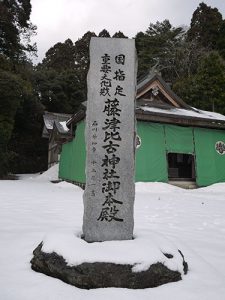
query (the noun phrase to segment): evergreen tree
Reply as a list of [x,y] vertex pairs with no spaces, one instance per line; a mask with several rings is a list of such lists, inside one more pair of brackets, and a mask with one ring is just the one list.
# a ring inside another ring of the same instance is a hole
[[99,33],[98,37],[105,37],[110,38],[110,36],[109,32],[105,29],[104,29]]
[[49,69],[53,69],[60,72],[66,69],[74,69],[75,65],[75,48],[72,41],[68,38],[64,43],[60,43],[60,42],[56,44],[47,51],[43,60],[41,64],[39,64],[39,68]]
[[119,31],[115,33],[112,37],[113,38],[129,38],[122,33],[124,32]]
[[15,173],[34,173],[42,171],[47,169],[47,157],[48,149],[47,140],[42,138],[43,122],[43,114],[44,112],[43,107],[33,93],[28,97],[24,98],[22,105],[20,105],[17,111],[15,118],[14,128],[12,132],[11,138],[8,144],[9,160],[9,168],[10,172]]
[[17,109],[20,105],[22,89],[22,82],[20,78],[10,72],[0,70],[0,75],[0,123],[0,178],[4,177],[8,171],[8,162],[9,158],[8,151],[8,143],[10,139],[14,125],[14,120],[16,113]]
[[139,77],[146,74],[153,66],[157,67],[157,70],[162,71],[163,77],[167,80],[172,80],[176,75],[174,69],[176,57],[176,49],[179,47],[182,40],[184,31],[181,27],[176,28],[172,26],[168,20],[164,20],[163,22],[157,22],[153,25],[151,22],[149,27],[145,33],[139,32],[136,36],[136,44],[138,56],[138,75]]
[[82,101],[86,100],[84,92],[83,84],[81,84],[77,75],[76,71],[70,69],[66,69],[62,72],[58,72],[52,69],[48,70],[43,70],[43,69],[36,72],[35,76],[36,84],[36,90],[40,101],[43,105],[46,110],[51,112],[68,113],[75,113],[79,106]]
[[173,89],[189,104],[196,107],[204,110],[215,111],[220,113],[225,114],[225,65],[224,61],[221,57],[217,52],[210,52],[203,57],[200,62],[196,73],[191,77],[182,79],[178,81],[174,84]]
[[222,15],[221,14],[218,10],[217,8],[212,8],[208,6],[203,2],[202,1],[194,12],[191,21],[191,25],[189,30],[188,31],[188,39],[191,40],[196,40],[200,46],[206,47],[209,49],[216,49],[217,41],[221,27],[223,23]]
[[2,0],[0,3],[0,34],[1,32],[0,41],[0,55],[2,54],[14,61],[18,62],[17,61],[22,58],[24,59],[24,51],[32,52],[36,50],[36,45],[30,45],[30,39],[31,35],[35,33],[36,27],[30,22],[31,6],[30,0]]
[[225,21],[224,19],[220,28],[218,37],[216,45],[216,47],[220,54],[223,58],[224,60],[225,58]]
[[75,43],[75,65],[76,65],[75,69],[80,80],[80,82],[84,84],[84,89],[86,89],[86,79],[89,67],[89,46],[91,38],[96,36],[97,35],[93,32],[88,31],[88,32],[85,33],[82,38],[77,40]]
[[47,156],[47,150],[45,141],[41,137],[43,125],[43,107],[39,101],[36,92],[34,84],[34,72],[32,64],[22,62],[24,63],[17,64],[17,76],[21,82],[20,99],[14,118],[14,125],[12,130],[10,139],[7,146],[8,152],[8,170],[14,173],[37,172],[46,168],[47,164],[46,160]]
[[40,159],[39,162],[32,153],[37,153],[36,157],[40,156],[44,157],[41,149],[42,145],[40,140],[41,134],[40,129],[43,125],[42,117],[43,109],[36,96],[33,81],[33,67],[29,62],[27,55],[36,51],[35,45],[30,45],[30,38],[35,32],[36,27],[32,25],[30,21],[31,5],[30,0],[4,0],[0,2],[0,92],[0,134],[1,138],[0,145],[0,177],[5,176],[9,170],[15,172],[19,172],[26,169],[20,169],[17,162],[31,167],[25,170],[32,172],[36,168],[41,165]]

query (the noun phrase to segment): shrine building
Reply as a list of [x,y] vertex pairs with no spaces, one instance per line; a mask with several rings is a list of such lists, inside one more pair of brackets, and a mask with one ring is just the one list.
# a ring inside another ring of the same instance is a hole
[[[225,182],[225,116],[214,112],[205,111],[194,108],[188,105],[173,92],[170,87],[159,75],[150,73],[137,84],[136,109],[137,128],[136,137],[136,163],[135,182],[165,182],[187,187],[187,188],[208,186],[214,183]],[[86,159],[85,138],[85,106],[83,106],[77,114],[68,117],[64,124],[57,126],[57,120],[48,131],[48,135],[53,146],[59,144],[61,152],[59,166],[59,178],[81,185],[85,185],[85,163]]]

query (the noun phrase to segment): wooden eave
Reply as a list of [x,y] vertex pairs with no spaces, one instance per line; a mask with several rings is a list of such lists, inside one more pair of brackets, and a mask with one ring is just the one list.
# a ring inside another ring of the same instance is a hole
[[[178,125],[185,126],[201,127],[206,128],[221,129],[225,129],[225,121],[216,119],[210,119],[197,117],[177,115],[168,113],[164,114],[159,112],[155,112],[143,111],[142,109],[136,108],[136,119],[142,121],[156,122],[163,123]],[[83,110],[80,114],[71,120],[70,119],[70,124],[75,124],[84,119],[86,114]],[[70,136],[64,137],[69,140],[69,139],[74,137]]]
[[183,116],[171,114],[166,114],[155,112],[146,112],[140,109],[136,109],[136,119],[142,121],[147,121],[154,122],[171,124],[178,125],[187,126],[200,127],[216,129],[225,129],[225,121],[222,120],[212,119],[201,118],[197,117]]
[[80,110],[69,119],[66,123],[66,124],[68,128],[71,124],[75,124],[84,119],[86,115],[86,112],[84,108]]

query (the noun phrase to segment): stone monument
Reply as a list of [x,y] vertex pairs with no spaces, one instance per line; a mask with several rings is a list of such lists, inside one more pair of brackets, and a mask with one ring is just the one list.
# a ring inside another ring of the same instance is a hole
[[135,148],[134,136],[135,130],[135,112],[136,78],[137,63],[135,45],[135,40],[131,39],[103,38],[99,38],[93,37],[90,43],[90,67],[88,75],[88,97],[86,121],[86,148],[87,152],[86,169],[86,188],[84,194],[84,208],[83,229],[84,239],[89,242],[105,241],[110,240],[123,240],[132,239],[133,235],[133,209],[135,192],[134,179],[135,162],[134,164]]
[[[152,237],[139,238],[137,234],[133,240],[133,209],[135,193],[134,183],[135,127],[136,64],[135,41],[130,39],[102,38],[92,38],[90,45],[90,67],[88,77],[88,99],[86,123],[86,144],[87,150],[86,173],[86,188],[84,194],[83,236],[85,241],[78,235],[71,234],[71,239],[67,236],[62,247],[60,238],[50,238],[50,249],[48,245],[48,239],[43,240],[34,251],[31,266],[33,270],[52,276],[77,287],[86,289],[112,287],[139,289],[159,286],[166,283],[179,281],[188,270],[188,266],[181,251],[172,245],[168,245],[168,252],[165,248],[166,241],[162,240],[162,246],[147,242]],[[68,259],[70,245],[76,258]],[[151,260],[151,251],[157,253],[158,259]],[[106,249],[111,249],[109,256],[105,257],[107,253]],[[85,258],[80,254],[86,253]]]

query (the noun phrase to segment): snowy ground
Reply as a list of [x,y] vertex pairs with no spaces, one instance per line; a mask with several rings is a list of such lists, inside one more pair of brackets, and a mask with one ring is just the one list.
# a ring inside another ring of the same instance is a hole
[[118,289],[114,288],[91,290],[82,290],[66,284],[56,279],[31,271],[30,264],[33,249],[48,235],[54,233],[64,234],[81,231],[83,209],[81,189],[65,182],[54,184],[48,181],[54,178],[56,169],[53,168],[50,172],[37,176],[21,176],[21,180],[15,181],[0,181],[0,300],[34,300],[41,299],[45,300],[80,299],[90,300],[113,299],[131,300],[135,299],[144,300],[181,300],[225,300],[225,184],[217,184],[210,187],[196,190],[185,190],[161,183],[136,183],[135,220],[135,234],[138,235],[143,232],[156,237],[157,233],[174,243],[183,253],[189,265],[189,272],[180,282],[167,284],[153,289],[138,290]]

